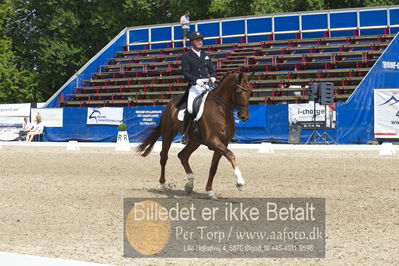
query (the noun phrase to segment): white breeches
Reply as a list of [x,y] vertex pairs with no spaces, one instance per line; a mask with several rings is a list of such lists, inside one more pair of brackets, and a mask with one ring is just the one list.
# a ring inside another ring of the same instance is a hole
[[204,91],[209,89],[209,86],[207,85],[201,86],[197,85],[193,85],[189,90],[188,100],[187,105],[187,109],[190,114],[194,113],[193,112],[193,105],[194,99]]

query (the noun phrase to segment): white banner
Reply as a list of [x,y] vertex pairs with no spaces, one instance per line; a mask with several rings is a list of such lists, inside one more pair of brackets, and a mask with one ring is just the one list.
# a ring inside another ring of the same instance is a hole
[[88,109],[87,118],[87,124],[94,125],[119,125],[123,119],[123,108],[108,107],[98,108],[93,108],[89,107]]
[[325,128],[323,127],[331,128],[335,128],[336,119],[335,104],[329,105],[319,105],[317,102],[314,107],[313,101],[308,103],[300,104],[288,104],[289,120],[289,124],[295,124],[303,126],[305,128],[313,128],[313,117],[314,111],[316,114],[316,124],[315,122],[317,128]]
[[42,103],[37,103],[36,107],[39,108],[43,108],[43,107],[45,104],[45,102],[40,102]]
[[399,138],[399,89],[374,89],[374,132],[375,138]]
[[25,103],[23,104],[0,104],[0,117],[9,117],[11,116],[16,117],[14,116],[20,117],[29,116],[30,114],[30,110],[31,104],[29,103]]
[[31,111],[31,119],[32,123],[34,121],[37,114],[39,113],[44,123],[45,127],[63,127],[63,109],[61,108],[32,108]]
[[0,140],[7,141],[14,140],[18,138],[18,131],[22,128],[24,117],[30,117],[30,111],[31,103],[26,103],[24,104],[0,104]]

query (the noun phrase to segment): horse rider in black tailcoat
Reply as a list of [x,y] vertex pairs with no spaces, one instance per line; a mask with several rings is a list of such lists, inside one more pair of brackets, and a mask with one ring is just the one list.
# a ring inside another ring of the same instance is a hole
[[205,51],[201,49],[203,45],[203,37],[201,33],[197,31],[195,31],[190,34],[191,49],[187,52],[183,54],[181,59],[182,73],[183,75],[189,83],[188,90],[187,110],[183,124],[183,134],[181,142],[186,144],[188,140],[187,133],[193,118],[193,105],[194,99],[205,91],[210,89],[209,85],[214,83],[216,80],[216,73],[211,59]]

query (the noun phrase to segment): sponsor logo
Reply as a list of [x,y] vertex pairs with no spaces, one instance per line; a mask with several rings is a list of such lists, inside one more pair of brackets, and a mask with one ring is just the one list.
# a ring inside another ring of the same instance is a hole
[[90,113],[89,119],[95,119],[96,123],[98,123],[98,117],[100,117],[101,113],[100,111],[94,109],[91,114]]
[[385,102],[384,103],[379,105],[380,106],[382,106],[386,104],[391,103],[388,105],[393,105],[398,103],[399,101],[399,99],[396,99],[395,96],[391,96],[391,98],[390,98]]
[[383,61],[382,63],[382,67],[385,69],[391,69],[396,70],[394,69],[399,69],[399,62]]
[[87,119],[87,123],[90,124],[94,124],[101,125],[99,124],[108,125],[118,125],[122,119],[123,117],[123,108],[88,108]]
[[20,107],[15,107],[17,108],[13,107],[9,107],[7,108],[0,108],[0,112],[17,112],[22,108]]

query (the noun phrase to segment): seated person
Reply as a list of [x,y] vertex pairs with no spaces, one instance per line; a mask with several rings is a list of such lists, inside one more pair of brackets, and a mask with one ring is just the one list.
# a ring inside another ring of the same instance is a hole
[[27,134],[33,127],[32,123],[29,122],[29,117],[26,117],[25,116],[24,121],[22,128],[19,132],[19,136],[18,140],[20,141],[25,140]]
[[44,127],[44,121],[43,123],[40,114],[37,114],[35,119],[34,122],[35,122],[32,130],[31,130],[27,133],[27,137],[26,142],[31,142],[33,138],[35,135],[39,135],[43,133]]

